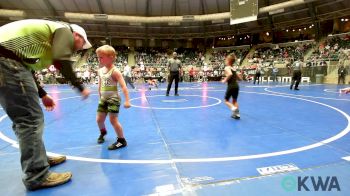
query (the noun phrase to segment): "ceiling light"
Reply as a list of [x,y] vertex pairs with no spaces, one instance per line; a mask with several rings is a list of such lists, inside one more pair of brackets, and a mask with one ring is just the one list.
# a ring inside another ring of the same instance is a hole
[[141,26],[142,24],[138,22],[130,22],[129,25],[134,26]]
[[25,18],[23,17],[13,16],[8,18],[10,19],[8,20],[15,21],[22,20]]
[[182,23],[178,22],[169,22],[168,25],[171,26],[178,26]]
[[97,20],[107,20],[108,19],[108,15],[106,14],[94,14],[94,18]]
[[0,9],[0,16],[7,17],[25,17],[26,15],[24,11],[22,10],[14,10],[4,9]]

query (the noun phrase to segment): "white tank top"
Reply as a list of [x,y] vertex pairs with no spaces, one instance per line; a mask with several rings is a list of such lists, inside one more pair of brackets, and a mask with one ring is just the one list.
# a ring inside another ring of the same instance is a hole
[[104,68],[100,68],[98,72],[100,78],[101,90],[101,99],[107,99],[111,97],[119,97],[118,93],[117,82],[118,81],[114,81],[112,77],[112,73],[116,70],[116,67],[114,67],[106,73],[104,73],[105,69]]

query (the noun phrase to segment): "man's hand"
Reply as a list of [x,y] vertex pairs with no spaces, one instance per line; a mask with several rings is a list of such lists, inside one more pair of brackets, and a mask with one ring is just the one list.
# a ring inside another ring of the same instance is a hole
[[124,106],[124,108],[130,108],[131,106],[130,102],[129,101],[125,101]]
[[42,99],[42,102],[45,107],[47,111],[52,111],[55,107],[56,105],[54,101],[51,96],[47,95],[46,95],[40,99]]
[[84,101],[84,99],[87,99],[90,94],[90,90],[86,88],[81,92],[81,95]]

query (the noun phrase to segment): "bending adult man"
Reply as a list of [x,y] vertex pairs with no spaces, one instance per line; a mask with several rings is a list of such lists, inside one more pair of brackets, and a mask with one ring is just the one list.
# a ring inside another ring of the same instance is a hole
[[88,42],[85,30],[81,27],[77,25],[45,20],[30,19],[13,22],[0,27],[0,103],[6,113],[13,123],[13,129],[16,135],[19,145],[23,175],[23,182],[27,189],[32,190],[60,185],[70,180],[72,174],[69,172],[61,173],[49,172],[50,166],[56,165],[65,161],[66,156],[54,157],[47,157],[45,147],[42,138],[44,123],[43,113],[39,101],[39,96],[48,112],[55,108],[55,102],[40,86],[33,75],[34,71],[46,68],[53,64],[71,84],[79,90],[83,98],[87,98],[90,93],[78,80],[75,75],[72,68],[73,63],[70,59],[73,53],[78,50],[90,48],[91,44]]

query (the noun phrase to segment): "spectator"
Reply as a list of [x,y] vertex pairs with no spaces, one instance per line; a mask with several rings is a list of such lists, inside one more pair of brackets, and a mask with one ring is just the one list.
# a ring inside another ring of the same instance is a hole
[[84,78],[84,82],[88,84],[90,83],[90,72],[87,68],[87,70],[85,70],[83,74]]
[[192,66],[189,72],[189,78],[190,76],[189,81],[192,82],[194,81],[194,69]]
[[128,65],[127,61],[124,61],[124,68],[123,73],[124,79],[126,83],[126,85],[128,84],[134,89],[136,89],[132,81],[132,76],[131,71],[132,73],[131,67]]
[[275,65],[272,70],[273,80],[273,82],[276,82],[277,80],[277,74],[279,70],[278,69]]

